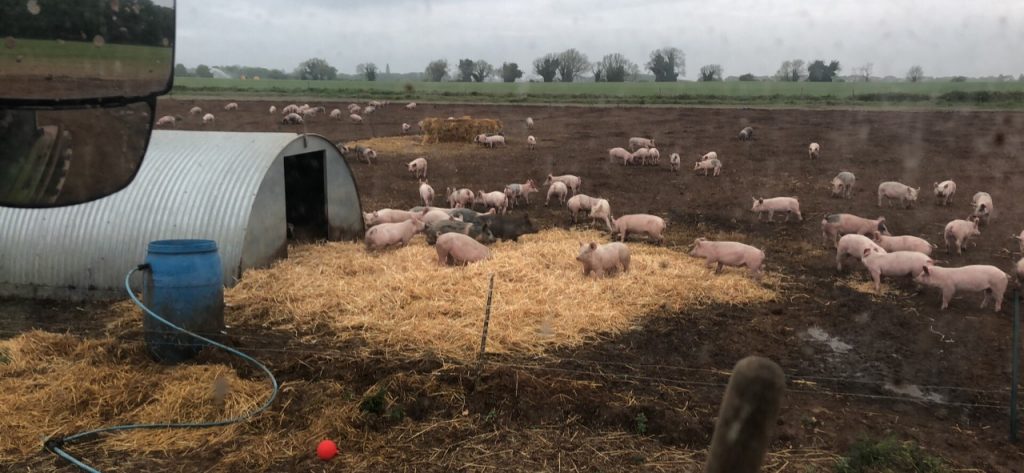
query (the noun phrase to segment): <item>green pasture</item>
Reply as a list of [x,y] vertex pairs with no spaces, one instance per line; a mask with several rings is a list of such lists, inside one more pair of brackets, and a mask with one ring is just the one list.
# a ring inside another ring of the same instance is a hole
[[171,56],[171,49],[160,47],[112,44],[94,45],[91,40],[87,42],[47,40],[14,39],[13,47],[7,44],[0,45],[0,69],[7,74],[22,76],[33,75],[45,75],[79,77],[84,76],[103,78],[111,78],[124,77],[130,73],[133,77],[147,76],[162,77],[170,70]]

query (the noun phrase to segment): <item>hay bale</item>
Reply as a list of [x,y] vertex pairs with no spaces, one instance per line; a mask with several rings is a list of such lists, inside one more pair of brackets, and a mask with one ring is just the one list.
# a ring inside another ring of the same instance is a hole
[[501,131],[503,127],[501,121],[496,119],[474,119],[468,115],[453,119],[432,117],[426,118],[422,121],[422,127],[424,134],[423,143],[454,142],[472,142],[475,137],[480,134],[497,133]]
[[426,353],[462,359],[471,358],[478,348],[488,275],[495,273],[495,288],[488,351],[537,355],[549,348],[577,345],[628,329],[638,318],[663,308],[675,310],[718,303],[742,305],[774,299],[774,292],[749,280],[741,271],[728,272],[718,277],[709,277],[702,261],[668,249],[640,244],[632,245],[632,267],[628,274],[606,279],[584,279],[576,259],[579,240],[601,240],[600,233],[550,230],[523,237],[519,243],[509,242],[494,245],[492,259],[460,268],[438,267],[435,251],[418,236],[410,246],[389,252],[369,255],[360,243],[333,243],[295,248],[289,258],[266,270],[249,271],[241,283],[227,292],[227,300],[234,308],[229,318],[328,340],[361,336],[378,348],[417,356]]

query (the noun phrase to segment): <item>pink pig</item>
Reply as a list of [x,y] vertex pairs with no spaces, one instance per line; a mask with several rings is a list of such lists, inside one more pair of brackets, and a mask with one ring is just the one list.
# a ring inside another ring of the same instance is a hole
[[419,214],[413,214],[410,219],[399,223],[383,223],[373,227],[366,232],[364,239],[367,249],[372,250],[385,248],[392,245],[399,246],[405,246],[411,239],[416,234],[420,232],[424,229],[424,223]]
[[583,275],[586,276],[593,272],[595,277],[601,277],[605,275],[615,275],[620,265],[623,272],[628,272],[630,261],[630,251],[624,243],[614,242],[598,246],[594,241],[587,244],[581,242],[580,250],[576,259],[583,264]]
[[942,304],[941,309],[946,309],[954,295],[958,291],[986,292],[980,308],[985,308],[990,298],[994,301],[996,313],[1001,310],[1002,300],[1009,281],[1007,275],[997,267],[986,265],[972,265],[956,268],[948,268],[933,266],[923,266],[920,273],[915,277],[915,281],[921,284],[940,288],[942,292]]
[[765,256],[763,251],[755,247],[741,243],[728,241],[709,241],[704,238],[698,238],[693,241],[695,245],[689,255],[706,258],[706,267],[710,268],[717,263],[716,274],[722,272],[723,266],[740,267],[746,267],[753,279],[760,281],[762,276],[762,267]]
[[620,241],[624,242],[629,232],[643,234],[649,239],[655,239],[659,245],[664,242],[664,237],[662,234],[666,227],[666,223],[661,217],[645,214],[632,214],[620,216],[618,219],[612,219],[612,227],[620,234]]
[[437,253],[439,265],[461,265],[484,260],[490,257],[490,250],[484,245],[472,238],[464,234],[455,232],[440,234],[436,239],[435,248]]
[[843,267],[843,263],[846,258],[851,257],[858,260],[862,259],[863,255],[866,250],[876,249],[885,254],[887,251],[865,236],[857,234],[847,234],[840,238],[836,246],[836,261],[837,271],[842,271]]
[[916,277],[924,267],[935,265],[933,260],[926,255],[913,251],[899,251],[887,253],[876,248],[865,248],[863,252],[861,261],[868,270],[874,281],[876,292],[880,292],[881,275],[893,277],[906,276]]

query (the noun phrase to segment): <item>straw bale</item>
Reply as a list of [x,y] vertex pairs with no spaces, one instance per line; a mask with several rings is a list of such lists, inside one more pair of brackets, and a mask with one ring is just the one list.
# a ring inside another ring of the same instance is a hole
[[600,241],[599,233],[549,230],[511,242],[494,244],[491,259],[464,267],[438,267],[435,250],[417,237],[410,246],[392,251],[370,254],[359,243],[332,243],[294,248],[289,258],[268,269],[250,271],[242,282],[226,294],[237,318],[316,337],[341,337],[357,333],[376,345],[413,354],[428,352],[447,357],[468,358],[478,349],[489,273],[496,276],[488,346],[488,352],[535,354],[552,347],[572,346],[591,341],[601,334],[613,335],[629,328],[642,315],[664,309],[674,311],[716,303],[749,304],[773,299],[776,293],[747,279],[742,271],[730,271],[712,278],[701,261],[670,249],[631,243],[632,265],[628,273],[605,279],[584,278],[576,258],[580,240]]
[[468,115],[450,120],[446,118],[429,117],[424,119],[422,127],[424,132],[423,143],[451,142],[472,142],[475,137],[480,134],[500,132],[503,127],[501,121],[496,119],[474,119]]

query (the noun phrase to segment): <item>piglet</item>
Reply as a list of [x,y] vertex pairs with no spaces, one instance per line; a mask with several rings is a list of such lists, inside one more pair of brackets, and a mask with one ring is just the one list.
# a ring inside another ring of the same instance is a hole
[[424,205],[428,207],[432,205],[433,200],[435,196],[435,192],[433,188],[428,183],[426,180],[421,180],[419,187],[419,194],[424,203]]
[[986,265],[972,265],[956,268],[947,268],[935,266],[923,266],[920,273],[915,277],[915,281],[921,284],[940,288],[942,292],[942,304],[941,309],[946,309],[954,295],[958,291],[985,292],[985,296],[980,307],[985,308],[990,298],[994,301],[996,313],[1001,310],[1002,300],[1009,281],[1007,275],[997,267]]
[[600,245],[593,242],[587,244],[580,242],[581,244],[577,260],[583,264],[583,276],[593,273],[596,278],[617,273],[620,266],[623,272],[628,272],[630,261],[630,251],[624,243],[616,242]]
[[850,258],[861,260],[865,250],[878,250],[879,254],[888,252],[866,236],[858,234],[848,234],[841,237],[836,245],[836,261],[837,271],[843,271],[843,263],[845,259]]
[[367,249],[372,250],[385,248],[389,246],[405,246],[416,233],[423,231],[424,224],[419,215],[412,215],[410,219],[399,223],[383,223],[375,226],[367,230],[364,239]]
[[405,221],[411,218],[412,213],[408,211],[395,209],[383,209],[370,213],[363,213],[364,223],[367,226],[372,226],[385,223],[396,223]]
[[758,220],[762,220],[762,215],[767,212],[769,221],[774,222],[774,212],[786,212],[786,221],[789,221],[790,215],[794,214],[800,222],[802,219],[798,199],[794,197],[777,197],[768,199],[762,198],[752,198],[753,202],[751,211],[758,212]]
[[760,281],[762,276],[762,267],[765,256],[763,251],[755,247],[741,243],[728,241],[709,241],[704,238],[696,238],[694,242],[694,246],[689,255],[696,257],[706,258],[706,268],[717,264],[716,274],[722,272],[723,266],[740,267],[746,267],[753,279]]
[[947,180],[940,183],[938,182],[934,183],[933,187],[933,191],[938,203],[944,206],[948,205],[950,201],[956,192],[957,188],[956,183],[951,180]]
[[912,235],[892,236],[883,235],[877,231],[872,234],[872,239],[880,246],[888,252],[905,251],[913,251],[930,256],[936,245],[932,244],[926,240]]
[[952,246],[956,246],[957,255],[961,255],[963,251],[966,251],[966,245],[971,237],[981,235],[978,224],[978,218],[973,216],[966,220],[957,219],[950,222],[945,226],[944,233],[944,238],[947,250],[947,253],[951,253]]
[[991,195],[986,192],[977,192],[972,199],[973,215],[979,219],[979,223],[984,224],[988,224],[990,218],[993,210],[993,201]]
[[548,206],[552,197],[556,197],[560,205],[565,203],[566,196],[568,193],[568,187],[562,182],[556,181],[551,183],[547,192],[545,207]]
[[892,200],[899,200],[901,204],[909,209],[917,200],[920,188],[913,188],[907,185],[893,181],[888,181],[880,184],[877,191],[878,207],[882,207],[883,199],[887,199],[892,206]]
[[427,179],[427,173],[428,163],[425,158],[421,157],[407,163],[408,172],[413,173],[416,178]]
[[832,195],[834,197],[840,196],[846,199],[851,198],[852,190],[856,181],[856,177],[853,173],[846,171],[842,171],[834,177],[830,183]]
[[890,235],[885,223],[885,218],[881,217],[872,220],[851,214],[841,213],[837,214],[826,214],[821,223],[823,242],[825,246],[830,239],[836,245],[841,235],[850,234],[870,235],[876,232],[886,235]]
[[670,167],[670,171],[674,172],[678,172],[681,166],[681,156],[677,153],[672,153],[669,159]]
[[464,234],[452,232],[439,235],[436,240],[435,247],[437,253],[439,265],[464,265],[470,263],[484,260],[490,257],[490,250],[484,245]]
[[874,281],[875,291],[880,293],[881,276],[895,277],[908,276],[916,277],[925,267],[934,265],[933,260],[926,255],[912,251],[898,251],[889,253],[873,248],[867,248],[863,250],[861,261],[868,270]]

